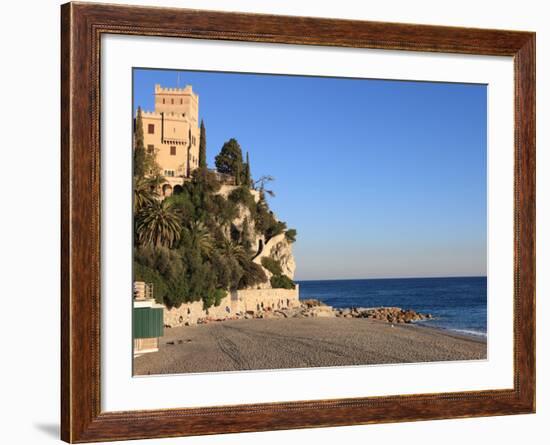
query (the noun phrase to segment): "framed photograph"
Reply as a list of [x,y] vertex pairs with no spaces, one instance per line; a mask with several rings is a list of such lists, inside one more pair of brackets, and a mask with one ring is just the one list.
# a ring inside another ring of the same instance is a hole
[[62,385],[61,438],[70,443],[527,413],[535,412],[535,34],[526,32],[108,5],[69,3],[62,6],[62,179]]

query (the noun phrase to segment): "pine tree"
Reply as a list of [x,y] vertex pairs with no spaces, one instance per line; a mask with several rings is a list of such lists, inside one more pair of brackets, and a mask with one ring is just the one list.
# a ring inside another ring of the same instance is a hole
[[242,173],[243,162],[242,157],[242,151],[240,146],[236,139],[233,138],[226,142],[225,142],[220,152],[215,159],[215,164],[218,172],[231,175],[235,177],[235,182],[240,184],[240,177]]
[[199,153],[199,168],[204,169],[207,167],[206,158],[206,132],[204,122],[205,121],[201,120],[200,132]]
[[146,163],[147,165],[146,154],[144,144],[144,138],[142,116],[142,112],[139,106],[138,109],[135,125],[134,148],[134,176],[138,179],[144,178],[146,171]]

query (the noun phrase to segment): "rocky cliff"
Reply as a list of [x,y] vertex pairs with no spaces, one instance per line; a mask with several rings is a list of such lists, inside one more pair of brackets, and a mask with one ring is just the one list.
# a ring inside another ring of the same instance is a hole
[[284,233],[271,238],[265,245],[259,254],[253,259],[256,264],[262,265],[262,260],[264,257],[268,257],[278,261],[282,269],[282,273],[292,279],[294,278],[296,265],[292,251],[292,243],[288,241]]
[[[254,251],[253,262],[258,265],[264,270],[267,280],[259,285],[255,285],[254,288],[261,289],[265,289],[272,288],[271,278],[274,274],[262,264],[263,258],[270,258],[279,264],[281,269],[281,274],[292,280],[294,277],[296,265],[292,250],[292,243],[288,238],[285,231],[269,238],[258,229],[256,221],[257,217],[251,210],[249,206],[241,202],[237,206],[237,215],[226,229],[226,236],[229,240],[242,242],[245,238],[250,244],[252,253]],[[229,200],[231,194],[239,187],[223,185],[218,192],[218,194]],[[258,205],[261,197],[258,191],[250,189],[250,192],[255,204]],[[273,218],[280,223],[274,214],[270,212]]]

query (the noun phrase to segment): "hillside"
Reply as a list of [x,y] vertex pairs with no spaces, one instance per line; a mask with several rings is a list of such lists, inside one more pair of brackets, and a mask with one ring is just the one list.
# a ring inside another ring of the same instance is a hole
[[[254,182],[250,175],[250,164],[242,162],[239,144],[233,139],[224,145],[216,160],[217,171],[209,170],[204,166],[193,171],[191,177],[185,180],[179,193],[163,198],[158,192],[164,180],[159,174],[134,176],[134,225],[135,229],[134,264],[134,280],[153,284],[155,300],[169,307],[178,307],[183,303],[202,301],[204,309],[219,304],[229,291],[247,289],[294,288],[293,280],[295,265],[291,249],[297,233],[275,217],[266,199],[265,180]],[[154,159],[142,154],[142,162],[147,163],[140,171],[154,171]],[[227,163],[227,152],[238,154]]]

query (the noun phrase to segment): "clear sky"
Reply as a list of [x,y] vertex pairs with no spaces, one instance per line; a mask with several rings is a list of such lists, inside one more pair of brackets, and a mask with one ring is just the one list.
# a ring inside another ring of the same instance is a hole
[[297,264],[296,280],[391,277],[469,276],[486,275],[486,160],[487,92],[486,85],[356,79],[181,71],[172,71],[135,69],[134,74],[134,105],[149,111],[154,109],[153,95],[155,83],[168,87],[191,85],[199,97],[199,114],[206,124],[208,163],[213,168],[214,158],[226,140],[236,138],[245,152],[249,151],[253,177],[271,174],[276,179],[272,186],[277,196],[269,201],[277,216],[299,231],[294,251]]

